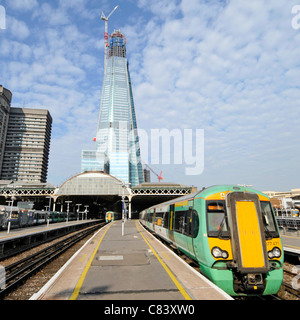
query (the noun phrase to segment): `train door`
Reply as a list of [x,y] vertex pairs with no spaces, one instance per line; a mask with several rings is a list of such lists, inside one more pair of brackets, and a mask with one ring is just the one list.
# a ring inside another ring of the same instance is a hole
[[173,229],[174,213],[175,206],[173,203],[169,208],[170,212],[169,229],[169,238],[173,243],[174,241],[174,234]]
[[187,245],[188,249],[192,256],[195,256],[194,247],[194,229],[196,225],[195,221],[193,220],[198,217],[194,214],[193,209],[193,203],[191,203],[191,205],[189,209],[186,213],[185,234],[187,235],[186,240],[187,238]]
[[154,231],[155,229],[155,209],[151,208],[153,209],[150,209],[150,212],[148,217],[148,221],[149,225],[148,224],[149,229]]
[[234,258],[237,262],[238,271],[242,273],[246,273],[250,271],[263,272],[267,272],[268,268],[268,262],[265,237],[259,198],[257,194],[251,193],[234,192],[228,193],[226,198],[228,214],[231,220],[231,231],[232,243]]

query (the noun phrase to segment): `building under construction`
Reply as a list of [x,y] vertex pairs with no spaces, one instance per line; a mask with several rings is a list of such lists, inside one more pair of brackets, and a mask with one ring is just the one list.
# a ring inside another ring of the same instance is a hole
[[105,40],[105,50],[104,73],[99,116],[96,136],[95,140],[96,144],[96,150],[82,151],[82,172],[87,171],[103,171],[115,177],[120,180],[126,185],[132,187],[140,184],[144,182],[143,170],[141,161],[139,141],[137,133],[137,126],[133,95],[129,69],[129,64],[126,57],[126,38],[120,30],[115,31],[111,34],[109,43],[108,40],[107,23],[108,19],[103,15],[102,19],[106,21]]

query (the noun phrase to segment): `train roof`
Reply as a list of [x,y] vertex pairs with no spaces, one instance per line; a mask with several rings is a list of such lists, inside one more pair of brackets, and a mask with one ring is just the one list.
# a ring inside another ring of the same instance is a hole
[[260,191],[254,189],[246,186],[232,185],[215,185],[208,187],[201,190],[172,200],[152,206],[144,210],[148,210],[154,208],[161,207],[174,204],[175,203],[187,200],[191,200],[200,196],[205,198],[210,195],[220,192],[230,191],[233,192],[250,192],[259,194],[269,198],[268,196]]

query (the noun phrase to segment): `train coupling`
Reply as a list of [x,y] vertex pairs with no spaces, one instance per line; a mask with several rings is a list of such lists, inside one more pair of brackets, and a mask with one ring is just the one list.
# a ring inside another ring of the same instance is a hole
[[260,293],[262,293],[264,290],[265,289],[263,276],[261,273],[249,273],[243,277],[244,286],[247,292]]

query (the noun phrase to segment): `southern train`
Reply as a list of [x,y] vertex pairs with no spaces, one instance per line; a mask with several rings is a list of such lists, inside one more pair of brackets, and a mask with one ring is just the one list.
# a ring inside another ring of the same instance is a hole
[[114,221],[117,220],[121,219],[121,213],[111,211],[107,211],[105,215],[105,219],[106,223],[109,223]]
[[[33,210],[21,209],[17,207],[5,206],[0,206],[0,229],[7,229],[9,220],[11,223],[11,228],[19,228],[42,224],[46,224],[49,217],[49,223],[53,223],[66,221],[67,214],[64,212],[50,212],[45,211]],[[69,221],[77,219],[76,214],[70,212],[68,218]]]
[[267,195],[251,188],[231,185],[208,187],[198,192],[157,205],[145,210],[140,213],[140,222],[151,231],[195,261],[199,266],[200,272],[228,294],[232,296],[259,295],[269,295],[278,293],[283,279],[283,250],[278,227],[270,200]]

